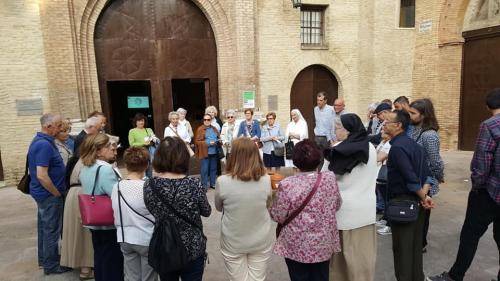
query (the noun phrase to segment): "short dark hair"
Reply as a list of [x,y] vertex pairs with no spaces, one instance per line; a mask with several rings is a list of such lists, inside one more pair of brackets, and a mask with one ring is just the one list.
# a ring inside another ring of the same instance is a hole
[[394,101],[394,103],[402,103],[409,104],[409,99],[405,96],[401,96],[397,97]]
[[249,112],[253,115],[254,113],[253,109],[249,108],[245,109],[244,111],[245,115],[248,111]]
[[396,110],[392,112],[396,114],[395,120],[393,121],[398,122],[400,122],[402,125],[402,129],[405,130],[407,129],[410,123],[410,118],[409,113],[403,110]]
[[327,93],[324,91],[320,91],[322,92],[318,92],[316,96],[318,99],[318,97],[322,97],[325,99],[323,100],[328,100]]
[[127,170],[131,172],[142,173],[147,169],[149,162],[149,153],[145,148],[141,147],[134,146],[126,149],[123,157]]
[[148,126],[147,125],[147,120],[146,116],[142,113],[136,113],[133,119],[132,120],[132,127],[136,128],[134,127],[138,126],[136,125],[137,121],[144,120],[144,127]]
[[436,117],[434,108],[431,100],[426,98],[422,99],[420,99],[413,101],[410,105],[410,107],[416,109],[423,117],[422,125],[422,129],[425,130],[431,129],[437,131],[439,130],[439,125]]
[[500,108],[500,88],[496,88],[487,95],[486,100],[486,104],[490,110],[495,110]]
[[98,111],[94,111],[90,113],[89,114],[87,118],[102,116],[105,117],[104,113]]
[[302,171],[312,171],[316,169],[320,163],[321,159],[321,152],[319,148],[316,143],[310,140],[306,139],[306,140],[301,141],[294,146],[292,156],[293,163],[296,167]]
[[380,102],[383,103],[385,103],[391,105],[391,107],[393,103],[392,102],[390,99],[384,99]]
[[168,172],[178,174],[187,174],[189,169],[189,164],[190,158],[189,153],[183,140],[178,137],[167,137],[161,141],[157,150],[156,150],[153,162],[153,167],[156,172],[161,173]]

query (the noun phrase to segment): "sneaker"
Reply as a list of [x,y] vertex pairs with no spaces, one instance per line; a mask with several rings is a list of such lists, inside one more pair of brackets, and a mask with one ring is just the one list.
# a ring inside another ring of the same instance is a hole
[[443,272],[442,274],[426,278],[426,281],[454,281],[449,275],[447,272]]
[[383,226],[382,228],[378,229],[377,228],[377,233],[381,235],[390,235],[392,234],[391,229],[391,227],[387,226]]
[[377,221],[376,221],[375,225],[378,227],[382,227],[386,226],[387,222],[386,220],[381,219]]
[[48,271],[49,270],[44,270],[44,274],[47,275],[56,274],[60,274],[74,270],[72,268],[61,266],[60,266],[56,268],[56,269]]

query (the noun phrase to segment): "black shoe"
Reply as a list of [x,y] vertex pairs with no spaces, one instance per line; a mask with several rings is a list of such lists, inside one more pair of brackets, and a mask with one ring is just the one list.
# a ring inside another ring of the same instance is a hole
[[55,274],[60,274],[74,270],[73,269],[68,267],[62,266],[60,266],[53,270],[44,270],[44,274],[46,275]]
[[215,186],[210,186],[211,189],[215,189]]
[[443,272],[442,274],[431,277],[427,277],[426,280],[427,281],[454,281],[449,275],[447,272]]

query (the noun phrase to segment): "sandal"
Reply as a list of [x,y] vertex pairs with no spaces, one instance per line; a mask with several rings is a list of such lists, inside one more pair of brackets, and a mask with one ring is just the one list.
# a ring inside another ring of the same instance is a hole
[[94,279],[94,276],[92,270],[87,273],[80,273],[79,278],[81,280],[87,280]]

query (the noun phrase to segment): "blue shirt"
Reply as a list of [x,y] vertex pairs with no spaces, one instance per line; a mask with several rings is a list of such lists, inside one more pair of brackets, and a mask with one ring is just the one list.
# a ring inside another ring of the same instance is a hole
[[[214,128],[210,127],[206,129],[205,134],[205,140],[208,146],[208,154],[217,154],[217,142],[218,140],[217,135],[213,129]],[[213,140],[214,144],[212,145],[210,144]]]
[[335,134],[333,130],[336,114],[333,107],[327,104],[320,110],[318,106],[314,107],[314,112],[316,127],[315,125],[314,132],[315,136],[325,136],[328,141],[335,139]]
[[271,137],[278,137],[279,140],[282,141],[284,140],[284,136],[281,132],[280,127],[278,124],[273,125],[275,126],[269,127],[268,125],[264,126],[262,132],[261,137],[260,139],[263,144],[262,150],[264,154],[271,154],[271,153],[274,149],[274,145],[279,145],[278,141],[273,141],[272,142]]
[[259,138],[261,137],[261,131],[259,122],[257,120],[253,120],[252,123],[250,130],[248,130],[246,122],[246,120],[244,120],[240,123],[237,135],[237,137],[253,137],[255,136]]
[[51,196],[51,193],[42,186],[37,177],[37,166],[48,167],[48,175],[52,182],[62,194],[65,190],[65,168],[63,160],[55,144],[54,139],[55,138],[39,131],[30,145],[28,152],[28,157],[29,173],[31,178],[30,187],[30,195],[37,201],[41,201]]

